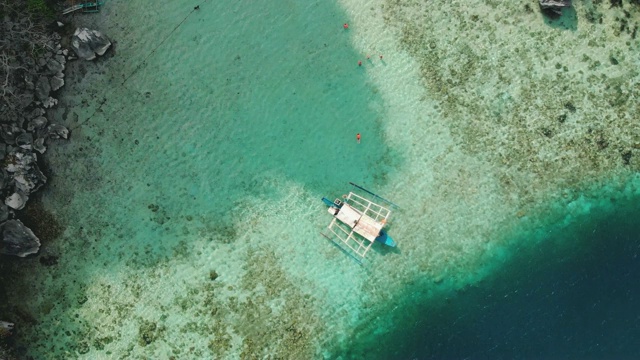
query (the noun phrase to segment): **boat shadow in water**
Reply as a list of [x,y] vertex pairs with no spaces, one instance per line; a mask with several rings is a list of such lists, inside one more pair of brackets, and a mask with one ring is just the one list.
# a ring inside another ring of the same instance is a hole
[[386,256],[401,255],[402,253],[400,248],[396,246],[395,247],[385,246],[384,244],[376,242],[372,247],[374,251],[378,254],[382,256]]

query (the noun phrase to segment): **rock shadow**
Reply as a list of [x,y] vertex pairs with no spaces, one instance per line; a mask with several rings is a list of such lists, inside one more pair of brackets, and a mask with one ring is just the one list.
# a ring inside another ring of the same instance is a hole
[[550,9],[540,9],[543,16],[544,23],[550,27],[556,29],[565,30],[576,31],[578,26],[578,17],[576,12],[573,7],[566,7],[559,10],[560,14]]

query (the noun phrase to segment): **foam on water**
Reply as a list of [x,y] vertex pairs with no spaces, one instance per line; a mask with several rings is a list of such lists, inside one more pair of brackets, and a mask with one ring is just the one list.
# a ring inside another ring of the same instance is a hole
[[[31,356],[103,358],[123,357],[229,358],[279,356],[287,358],[335,357],[357,344],[348,357],[371,356],[376,341],[415,319],[418,303],[441,297],[500,270],[515,250],[543,241],[550,228],[572,225],[595,209],[606,209],[611,199],[633,198],[640,188],[631,173],[607,158],[592,168],[577,160],[565,168],[547,160],[558,155],[556,145],[527,133],[508,119],[527,108],[531,116],[522,127],[530,129],[536,118],[556,118],[561,101],[546,113],[541,104],[553,95],[529,101],[524,90],[529,73],[539,80],[559,70],[529,59],[544,43],[550,55],[576,41],[597,41],[597,35],[561,31],[518,13],[516,5],[504,5],[510,20],[492,17],[492,3],[474,6],[451,2],[438,9],[419,3],[398,7],[391,2],[343,0],[338,5],[325,2],[309,3],[202,2],[199,12],[182,0],[165,4],[110,1],[101,14],[104,31],[116,41],[115,56],[96,64],[76,64],[90,71],[66,92],[67,119],[74,132],[70,142],[52,148],[49,157],[54,173],[42,203],[67,226],[63,239],[43,247],[43,252],[62,255],[57,267],[37,268],[22,281],[37,284],[13,295],[35,299],[22,309],[40,321],[24,332]],[[318,234],[330,219],[319,198],[338,196],[347,190],[348,181],[359,182],[401,205],[391,224],[391,235],[400,243],[397,252],[374,246],[368,266],[359,267]],[[567,134],[587,128],[569,113]],[[574,178],[586,172],[594,175],[592,191]],[[487,23],[476,28],[459,19],[474,15]],[[463,41],[456,33],[460,28],[477,37]],[[525,160],[514,143],[533,150]],[[515,46],[526,55],[507,61]],[[548,164],[555,173],[540,173],[541,164]],[[464,67],[480,69],[467,79]],[[562,138],[563,129],[545,124]],[[612,42],[615,51],[624,51],[620,42]],[[355,133],[363,134],[362,144],[355,143]],[[549,35],[525,39],[530,32]],[[569,158],[581,152],[567,147]],[[632,66],[623,63],[622,74]]]

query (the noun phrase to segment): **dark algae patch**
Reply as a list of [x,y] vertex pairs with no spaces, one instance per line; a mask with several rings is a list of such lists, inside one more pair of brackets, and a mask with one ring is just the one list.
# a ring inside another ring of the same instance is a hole
[[[636,200],[616,207],[614,212],[593,214],[571,229],[550,233],[548,239],[537,246],[528,249],[522,248],[504,265],[503,270],[477,284],[424,301],[418,308],[404,309],[411,313],[410,320],[385,330],[383,336],[363,337],[344,353],[349,358],[366,354],[368,359],[632,359],[640,357],[640,347],[636,341],[640,336],[640,288],[636,285],[640,273],[640,225],[636,220],[640,214]],[[410,299],[421,290],[413,288],[395,300],[390,307],[415,301]]]
[[54,214],[46,209],[42,204],[39,197],[36,196],[33,200],[26,205],[25,209],[18,213],[18,217],[27,227],[31,228],[41,241],[46,243],[58,239],[64,233],[64,225],[58,220]]

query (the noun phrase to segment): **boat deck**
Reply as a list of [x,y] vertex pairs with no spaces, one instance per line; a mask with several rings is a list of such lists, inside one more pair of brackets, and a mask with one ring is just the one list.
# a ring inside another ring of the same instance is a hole
[[348,204],[344,204],[339,210],[339,212],[334,216],[343,223],[347,225],[357,233],[370,241],[374,241],[376,237],[378,237],[383,225],[372,218],[358,211]]

